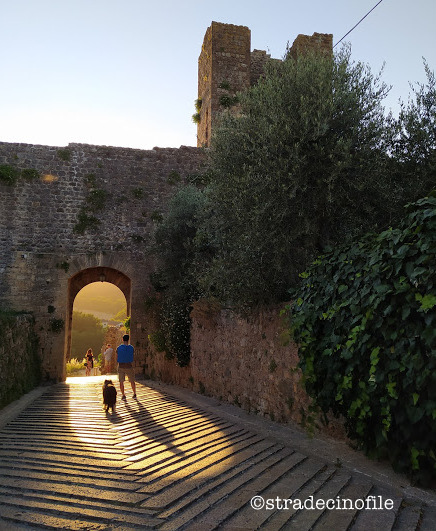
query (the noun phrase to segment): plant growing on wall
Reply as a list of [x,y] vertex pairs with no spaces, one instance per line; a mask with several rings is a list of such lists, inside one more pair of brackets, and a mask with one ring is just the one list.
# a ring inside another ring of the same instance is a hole
[[63,149],[59,149],[57,152],[58,157],[62,160],[68,162],[71,160],[71,150],[70,150],[67,148],[61,148]]
[[88,214],[84,206],[79,213],[77,222],[73,229],[74,232],[80,234],[84,234],[86,230],[92,230],[97,228],[100,224],[100,220],[94,216]]
[[94,214],[104,209],[109,195],[107,191],[103,189],[96,188],[95,174],[90,174],[85,177],[85,183],[89,188],[89,190],[85,200],[85,205],[80,209],[77,222],[73,229],[74,232],[80,234],[84,234],[86,230],[95,230],[100,225],[100,221]]
[[64,324],[65,326],[64,320],[61,318],[52,318],[51,320],[50,318],[49,328],[51,332],[56,333],[60,333],[64,328]]
[[[39,340],[34,330],[34,321],[32,316],[23,312],[17,312],[0,310],[0,351],[2,355],[0,361],[0,409],[23,395],[40,384],[41,376],[41,361],[38,354],[39,346]],[[19,371],[15,370],[19,366]]]
[[0,166],[0,183],[6,184],[9,185],[14,185],[18,179],[19,175],[19,171],[16,167],[4,164],[3,164],[1,165]]
[[179,173],[176,171],[174,170],[169,173],[168,178],[167,180],[168,184],[175,185],[181,182],[181,177]]
[[0,167],[0,184],[2,183],[10,186],[15,185],[19,178],[21,177],[27,180],[32,180],[39,177],[40,173],[36,169],[28,168],[21,169],[7,164],[2,164]]
[[196,114],[195,112],[192,116],[192,119],[194,123],[199,124],[201,120],[201,114],[202,100],[203,99],[199,98],[195,100],[195,104]]
[[65,271],[65,273],[68,273],[70,266],[69,262],[63,261],[62,262],[56,263],[56,268],[57,268],[61,269]]
[[144,196],[144,191],[141,187],[137,187],[132,190],[132,194],[135,199],[142,199]]
[[390,459],[395,469],[408,472],[418,481],[426,483],[436,477],[436,310],[436,193],[431,197],[425,198],[408,207],[409,214],[397,229],[391,229],[320,256],[303,276],[302,286],[292,292],[291,322],[294,339],[299,346],[300,366],[303,372],[306,389],[323,411],[343,416],[349,435],[370,455]]

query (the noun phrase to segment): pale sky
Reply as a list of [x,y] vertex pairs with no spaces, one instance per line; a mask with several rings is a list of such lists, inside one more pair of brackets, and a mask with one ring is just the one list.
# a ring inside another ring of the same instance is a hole
[[[0,87],[0,141],[62,146],[72,142],[144,149],[196,144],[196,127],[191,118],[197,93],[197,63],[205,31],[212,21],[248,26],[251,30],[251,48],[265,50],[276,58],[282,58],[287,44],[291,44],[298,34],[333,33],[333,42],[337,43],[379,0],[215,0],[26,0],[0,0],[0,61],[2,72]],[[410,92],[409,83],[424,82],[423,56],[432,70],[436,70],[436,44],[435,40],[436,0],[384,0],[345,40],[351,44],[353,60],[367,63],[375,75],[385,65],[382,79],[393,88],[386,105],[396,111],[399,98],[406,101]]]

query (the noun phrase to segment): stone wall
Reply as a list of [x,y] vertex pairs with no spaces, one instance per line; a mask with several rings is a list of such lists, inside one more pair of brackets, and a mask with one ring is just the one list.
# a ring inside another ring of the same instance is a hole
[[340,439],[346,438],[343,422],[330,417],[328,425],[310,409],[311,400],[305,391],[301,379],[301,372],[298,368],[298,348],[290,339],[289,326],[280,313],[283,306],[262,309],[246,317],[241,317],[230,310],[223,310],[202,300],[195,303],[191,316],[191,360],[188,367],[179,368],[174,361],[165,358],[165,354],[151,349],[146,360],[146,377],[181,386],[192,390],[236,405],[246,410],[283,423],[290,422],[318,430]]
[[[105,274],[106,280],[116,284],[117,278],[128,279],[130,288],[124,291],[131,314],[131,337],[138,354],[138,362],[142,364],[147,346],[147,325],[143,313],[144,302],[150,291],[149,273],[154,270],[154,258],[151,252],[152,234],[161,214],[167,210],[170,197],[174,194],[178,184],[201,167],[204,154],[195,147],[159,148],[144,150],[75,144],[71,144],[65,148],[22,144],[0,143],[0,166],[22,170],[33,170],[30,178],[21,177],[11,185],[0,179],[0,308],[33,312],[40,341],[40,353],[45,378],[59,380],[65,377],[65,352],[72,305],[70,294],[72,280],[83,271],[92,271],[93,275],[82,275],[81,282],[98,281],[97,267]],[[82,234],[76,230],[80,222],[86,226]],[[94,218],[98,223],[94,229],[91,222]]]
[[312,51],[331,55],[333,48],[333,34],[323,34],[314,32],[312,36],[310,36],[299,34],[293,43],[293,44],[289,50],[289,56],[296,58],[299,54],[303,54]]
[[283,422],[291,420],[301,422],[309,404],[309,400],[300,383],[300,373],[295,369],[298,362],[298,349],[290,340],[285,324],[279,314],[281,308],[277,307],[262,310],[243,318],[229,310],[218,311],[202,300],[195,304],[192,314],[192,336],[191,373],[197,389],[207,394],[241,406],[246,410]]
[[38,343],[36,334],[34,330],[34,321],[32,316],[28,314],[22,314],[16,315],[0,312],[0,408],[18,398],[38,385],[41,379],[40,362],[38,355]]

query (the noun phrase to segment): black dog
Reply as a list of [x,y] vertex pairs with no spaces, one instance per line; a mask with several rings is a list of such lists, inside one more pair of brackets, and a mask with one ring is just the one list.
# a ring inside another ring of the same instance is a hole
[[108,412],[110,408],[113,414],[114,410],[116,401],[117,391],[112,382],[112,380],[105,380],[103,386],[103,402],[105,411]]

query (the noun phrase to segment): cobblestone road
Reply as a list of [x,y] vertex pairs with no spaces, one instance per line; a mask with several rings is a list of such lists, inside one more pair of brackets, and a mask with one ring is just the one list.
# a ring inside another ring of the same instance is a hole
[[[278,529],[303,530],[413,530],[428,531],[436,529],[436,498],[430,493],[382,481],[325,456],[322,451],[316,456],[316,443],[306,443],[312,450],[305,452],[304,439],[291,430],[236,411],[215,401],[167,387],[138,382],[136,401],[128,393],[126,402],[118,402],[115,414],[104,414],[101,401],[101,378],[75,379],[46,388],[15,417],[7,419],[0,431],[0,530],[37,528],[102,530],[121,529],[199,530],[220,529],[231,530]],[[393,499],[393,508],[389,510],[322,509],[326,500],[350,499],[357,507],[368,496],[374,496],[373,505]],[[256,504],[262,505],[262,500],[270,505],[257,510],[252,508],[251,500],[256,496]],[[297,499],[307,503],[300,511],[294,503]]]

